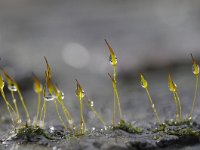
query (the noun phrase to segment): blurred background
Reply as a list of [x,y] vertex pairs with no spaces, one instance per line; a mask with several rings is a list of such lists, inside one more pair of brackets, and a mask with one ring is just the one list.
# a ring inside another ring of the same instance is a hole
[[[85,90],[86,95],[94,101],[94,106],[103,116],[108,124],[111,122],[112,114],[113,94],[112,85],[107,74],[108,72],[112,73],[112,67],[109,62],[109,51],[103,39],[107,39],[113,48],[118,58],[118,62],[117,75],[119,92],[121,99],[122,107],[126,120],[131,121],[135,120],[140,121],[152,121],[153,114],[145,92],[140,86],[138,73],[142,71],[149,82],[152,96],[159,113],[162,120],[174,117],[175,109],[173,102],[172,96],[167,87],[167,78],[168,72],[172,72],[174,79],[180,90],[180,94],[184,109],[183,110],[185,115],[190,111],[193,94],[195,80],[191,70],[191,63],[190,52],[194,55],[197,61],[200,55],[200,0],[194,0],[123,0],[70,0],[0,0],[0,55],[1,59],[0,63],[19,84],[29,109],[32,117],[36,114],[37,96],[32,89],[32,71],[44,82],[44,77],[45,65],[44,56],[46,56],[52,69],[53,82],[58,84],[65,94],[65,103],[69,108],[77,123],[79,120],[79,103],[76,99],[75,92],[76,85],[75,80],[77,78]],[[54,103],[49,101],[47,111],[47,122],[50,124],[58,124],[58,120],[55,112]],[[84,110],[88,126],[101,126],[85,105]],[[9,91],[5,95],[10,96]],[[3,101],[1,107],[5,107]],[[198,114],[197,108],[195,113]],[[23,109],[19,110],[23,113]],[[8,111],[3,109],[1,111]]]

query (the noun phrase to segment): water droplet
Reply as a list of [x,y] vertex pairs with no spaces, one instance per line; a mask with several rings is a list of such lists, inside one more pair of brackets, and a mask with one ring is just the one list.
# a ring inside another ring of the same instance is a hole
[[55,99],[55,95],[53,95],[49,93],[44,97],[45,102],[46,101],[53,101]]
[[140,78],[141,78],[140,82],[142,87],[145,88],[149,87],[148,86],[148,84],[146,80],[145,80],[143,75],[141,74],[140,73]]
[[107,130],[108,129],[107,126],[104,126],[104,130]]
[[153,103],[152,106],[153,110],[155,107],[155,105]]
[[82,99],[85,95],[85,94],[84,90],[81,90],[79,94],[79,95]]
[[76,96],[80,99],[82,99],[85,95],[85,93],[83,89],[79,87],[79,88],[76,89]]
[[2,144],[5,145],[7,144],[7,141],[3,141]]
[[177,88],[177,86],[173,81],[171,75],[172,74],[169,74],[168,81],[168,87],[171,92],[176,92]]
[[63,92],[59,90],[58,93],[58,99],[62,99],[63,101],[64,97],[64,92]]
[[187,118],[190,122],[192,120],[192,116],[190,116]]
[[94,102],[92,101],[90,101],[90,106],[93,107],[94,106]]
[[55,131],[55,127],[53,126],[52,125],[49,129],[49,132],[52,133]]
[[11,91],[15,91],[13,92],[17,91],[17,88],[14,83],[10,83],[12,84],[8,85],[8,89]]
[[175,92],[177,87],[177,85],[173,82],[171,82],[173,83],[168,86],[170,91],[173,92]]
[[196,63],[196,65],[193,64],[192,69],[193,74],[198,75],[199,73],[199,67]]
[[112,56],[110,54],[109,59],[109,61],[111,65],[116,65],[117,63],[117,57],[115,55],[115,59],[113,63]]
[[95,131],[95,127],[92,127],[92,131]]

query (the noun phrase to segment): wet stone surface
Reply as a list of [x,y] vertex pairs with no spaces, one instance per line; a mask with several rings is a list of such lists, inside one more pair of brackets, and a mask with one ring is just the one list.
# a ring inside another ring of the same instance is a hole
[[[128,124],[119,125],[114,128],[109,126],[106,130],[104,129],[96,129],[88,130],[85,135],[81,135],[75,134],[71,132],[67,132],[62,126],[52,126],[48,128],[44,129],[37,127],[29,126],[25,126],[11,132],[2,139],[1,140],[1,149],[6,149],[14,147],[15,144],[19,150],[20,145],[21,146],[25,147],[29,145],[37,145],[49,149],[112,149],[129,149],[138,150],[142,149],[146,150],[153,149],[164,149],[172,147],[178,147],[182,148],[186,146],[192,145],[199,144],[200,130],[200,124],[191,121],[184,121],[181,123],[177,123],[171,120],[160,125],[156,124],[146,128],[141,129],[137,127],[137,128]],[[134,129],[134,132],[128,128]]]

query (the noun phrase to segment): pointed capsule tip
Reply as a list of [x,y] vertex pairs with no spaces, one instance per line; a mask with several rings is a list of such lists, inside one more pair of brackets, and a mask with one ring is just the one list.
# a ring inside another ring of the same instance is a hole
[[170,74],[169,72],[168,77],[168,82],[172,82],[171,72]]
[[105,41],[107,45],[109,45],[107,40],[105,38],[104,41]]
[[44,58],[47,63],[47,59],[45,55]]
[[104,39],[108,47],[111,54],[112,55],[114,55],[114,52],[112,48],[106,39]]
[[75,80],[78,85],[79,83],[77,79],[76,78]]
[[78,88],[82,88],[82,87],[78,80],[76,78],[75,80],[77,84],[77,88],[80,87]]
[[35,75],[36,74],[32,72],[32,77],[35,81],[36,80],[39,78]]
[[146,89],[147,89],[148,85],[148,84],[144,77],[142,73],[140,73],[140,76],[141,80],[140,78],[141,86]]
[[169,79],[173,78],[172,77],[171,73],[168,74]]
[[195,63],[195,60],[192,54],[191,52],[191,54],[192,62]]
[[144,76],[141,72],[140,74],[140,78],[144,80]]

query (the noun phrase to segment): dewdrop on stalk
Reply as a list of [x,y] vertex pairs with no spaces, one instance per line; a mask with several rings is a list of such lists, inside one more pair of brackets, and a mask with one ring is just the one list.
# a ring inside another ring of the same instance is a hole
[[[41,109],[40,118],[41,123],[42,121],[42,126],[44,126],[44,123],[46,115],[46,101],[52,101],[56,98],[52,95],[52,91],[49,91],[49,84],[51,83],[47,83],[50,81],[51,75],[51,69],[46,57],[44,56],[45,61],[46,65],[45,76],[46,81],[45,85],[43,89],[43,101],[44,99],[43,104]],[[47,90],[47,94],[46,92]]]
[[172,74],[169,74],[168,79],[168,86],[170,91],[172,92],[176,92],[177,90],[177,86],[173,81],[171,75]]
[[28,124],[29,123],[31,122],[28,110],[27,109],[26,105],[23,98],[20,90],[18,86],[18,85],[15,80],[11,78],[5,70],[3,70],[4,74],[5,75],[8,86],[8,88],[10,91],[12,96],[13,102],[15,106],[15,110],[17,114],[18,121],[17,122],[21,123],[21,117],[20,119],[18,108],[14,94],[14,92],[16,92],[17,90],[18,95],[23,107],[26,114]]
[[[47,57],[43,57],[45,58],[46,65],[46,69],[45,73],[46,77],[46,83],[43,93],[44,101],[41,112],[40,119],[41,121],[41,118],[44,126],[44,122],[46,114],[46,101],[53,101],[56,109],[57,114],[62,124],[66,130],[68,129],[64,122],[64,121],[61,116],[59,112],[59,108],[57,103],[57,99],[61,104],[61,105],[63,104],[59,101],[63,100],[59,98],[61,97],[58,97],[58,90],[56,86],[55,87],[51,79],[51,69],[49,64],[46,58]],[[47,94],[46,92],[47,90]]]
[[196,99],[197,92],[198,86],[199,72],[199,65],[198,65],[196,60],[194,58],[192,54],[191,53],[192,61],[192,71],[195,76],[196,81],[194,93],[193,99],[191,112],[190,113],[189,118],[192,119],[192,117],[194,110]]
[[117,64],[117,58],[112,48],[107,41],[106,39],[105,41],[109,49],[110,54],[109,59],[109,61],[112,66],[116,66]]
[[[113,68],[113,78],[109,75],[111,77],[113,88],[114,93],[113,98],[114,102],[113,100],[113,126],[115,125],[116,119],[116,102],[118,105],[118,107],[120,115],[120,123],[124,123],[124,118],[122,113],[120,104],[120,100],[117,89],[116,73],[117,62],[117,58],[112,48],[107,41],[108,40],[105,40],[106,44],[108,47],[110,55],[109,57],[109,61]],[[117,102],[116,100],[117,97]]]
[[17,90],[17,88],[14,83],[10,83],[12,84],[8,85],[8,89],[11,91],[16,92]]
[[55,98],[55,96],[49,93],[44,97],[45,102],[46,101],[53,101]]
[[[177,112],[179,112],[179,118],[181,123],[182,121],[182,108],[180,98],[177,91],[177,87],[173,80],[172,79],[171,75],[169,72],[168,80],[168,84],[169,90],[173,93],[174,99],[176,106],[176,118],[177,120],[178,114]],[[179,107],[179,110],[177,110],[178,109]]]
[[154,104],[148,90],[148,84],[143,75],[144,74],[140,74],[140,76],[141,80],[140,78],[141,86],[145,89],[148,96],[148,98],[152,107],[154,114],[159,124],[161,123],[159,118]]
[[83,115],[83,104],[82,99],[83,99],[85,95],[84,91],[79,83],[77,79],[76,78],[77,87],[75,91],[76,95],[79,100],[80,106],[80,134],[84,134],[86,129],[85,124],[84,118]]
[[168,85],[169,89],[173,94],[173,98],[176,108],[176,121],[178,121],[179,117],[179,105],[176,94],[175,93],[177,90],[177,86],[176,85],[172,80],[171,74],[169,74],[168,79]]
[[77,79],[76,78],[77,86],[76,91],[75,92],[77,97],[78,97],[81,101],[83,97],[84,99],[85,93],[83,89],[79,83]]
[[89,107],[95,115],[104,126],[106,125],[105,122],[100,114],[95,110],[94,106],[94,102],[87,97],[82,87],[78,81],[76,80],[78,84],[77,87],[76,92],[77,98],[78,96],[80,100],[81,97],[82,100],[80,101],[85,100],[86,101]]
[[90,100],[89,102],[91,107],[95,106],[94,105],[94,102]]
[[194,75],[198,75],[199,73],[199,65],[198,65],[196,60],[194,58],[192,54],[191,54],[193,66],[192,67],[192,71]]
[[6,98],[3,88],[4,88],[5,84],[3,80],[3,78],[1,74],[0,75],[0,88],[1,94],[2,96],[4,101],[5,101],[7,108],[8,111],[11,118],[13,125],[14,123],[14,121],[12,113],[13,111],[16,116],[16,113],[14,109],[10,104]]
[[[58,85],[56,84],[55,88],[56,98],[58,102],[61,106],[66,119],[68,121],[69,125],[72,130],[75,130],[75,125],[72,117],[69,111],[65,105],[63,99],[64,101],[64,94],[60,89]],[[55,101],[54,101],[55,103],[57,102]],[[61,119],[61,116],[60,117]]]
[[148,89],[148,84],[146,80],[145,80],[143,75],[141,73],[140,75],[141,79],[140,83],[141,81],[141,86],[146,89],[147,87]]
[[[117,64],[117,57],[116,56],[112,56],[110,53],[109,60],[110,64],[114,66],[115,65]],[[113,59],[113,57],[114,57],[114,58]]]
[[64,92],[60,90],[59,86],[58,85],[57,83],[55,87],[56,91],[56,95],[58,100],[64,100],[65,96],[64,97]]

